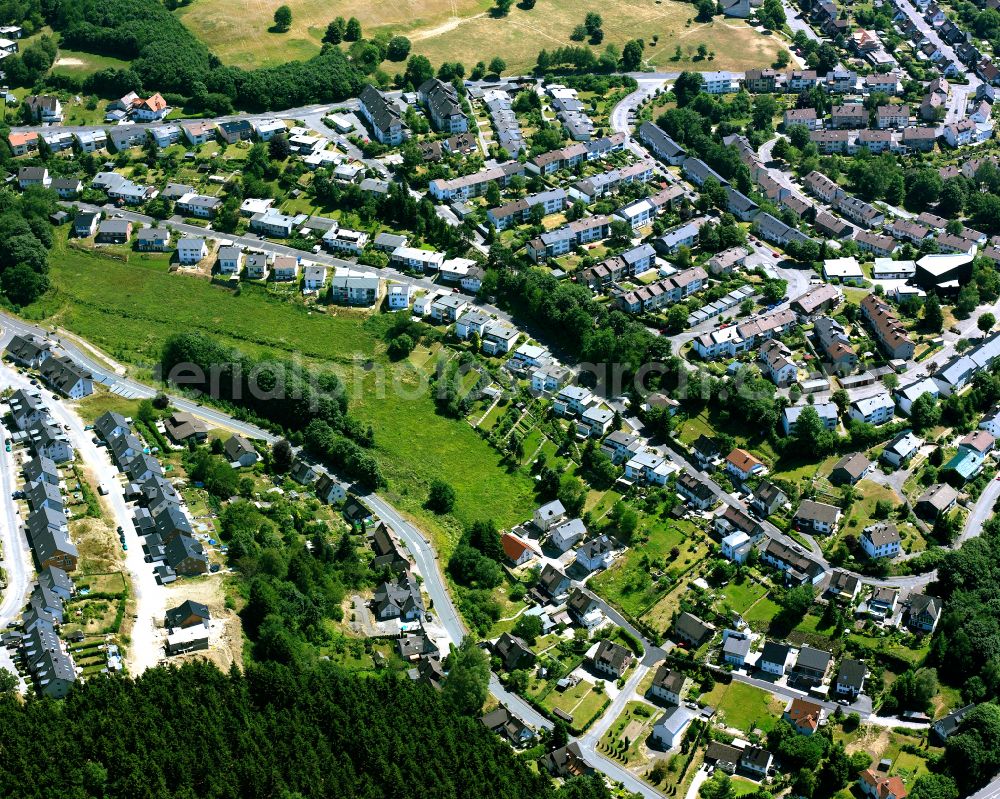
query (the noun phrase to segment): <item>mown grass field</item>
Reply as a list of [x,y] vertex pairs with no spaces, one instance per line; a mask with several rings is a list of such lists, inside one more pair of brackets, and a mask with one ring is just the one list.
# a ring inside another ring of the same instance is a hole
[[[224,62],[244,67],[266,66],[298,58],[308,58],[319,51],[326,26],[335,16],[357,16],[367,37],[382,30],[405,35],[413,41],[413,52],[425,55],[436,65],[444,61],[460,61],[468,67],[499,54],[507,63],[509,72],[522,72],[534,64],[539,50],[574,44],[568,36],[590,10],[603,15],[605,38],[599,49],[611,42],[619,46],[640,35],[647,41],[646,57],[650,65],[664,69],[682,69],[697,65],[701,69],[742,69],[770,64],[782,45],[775,38],[758,33],[739,20],[717,19],[710,24],[688,23],[696,15],[692,5],[674,0],[626,0],[610,5],[592,0],[547,0],[528,12],[514,6],[507,17],[498,19],[489,14],[490,0],[405,0],[399,3],[370,3],[359,0],[288,0],[294,19],[288,33],[271,33],[274,7],[251,0],[196,0],[176,12],[181,21],[211,48]],[[700,42],[716,54],[713,61],[692,61]],[[672,60],[677,45],[683,49],[680,61]]]
[[[501,465],[499,455],[464,422],[437,415],[429,391],[419,389],[421,379],[435,362],[393,369],[384,355],[382,317],[331,308],[329,314],[268,295],[264,289],[244,285],[238,294],[193,277],[168,273],[162,261],[131,255],[129,263],[69,247],[60,237],[50,260],[53,289],[42,301],[26,310],[26,316],[64,327],[97,345],[118,361],[138,365],[140,374],[148,375],[166,337],[178,331],[199,331],[256,356],[269,353],[302,361],[308,367],[327,367],[339,373],[348,388],[351,413],[374,427],[376,442],[374,453],[389,481],[388,497],[435,536],[446,557],[458,537],[461,525],[477,519],[491,519],[505,527],[527,519],[535,506],[530,478],[522,470],[509,471]],[[449,481],[457,492],[454,518],[436,516],[423,509],[430,482],[437,477]],[[393,373],[400,388],[393,387]]]
[[81,78],[88,76],[103,69],[125,69],[129,68],[129,62],[108,56],[60,48],[57,58],[52,70],[56,74],[63,74]]
[[770,730],[779,719],[785,704],[779,699],[756,687],[737,682],[727,685],[718,683],[712,691],[702,696],[700,701],[716,708],[723,718],[726,725],[750,733],[753,729],[758,728],[766,732]]

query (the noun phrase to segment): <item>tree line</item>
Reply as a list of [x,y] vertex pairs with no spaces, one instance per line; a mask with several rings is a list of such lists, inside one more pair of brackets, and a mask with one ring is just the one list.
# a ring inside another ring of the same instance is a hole
[[346,393],[338,378],[329,372],[315,374],[294,363],[274,358],[254,359],[238,350],[225,347],[209,337],[199,333],[182,333],[169,337],[163,347],[160,365],[162,378],[184,388],[204,393],[214,399],[284,431],[294,432],[299,439],[308,431],[307,448],[329,462],[348,477],[360,480],[372,487],[380,487],[384,482],[376,462],[365,450],[374,443],[373,430],[348,414]]

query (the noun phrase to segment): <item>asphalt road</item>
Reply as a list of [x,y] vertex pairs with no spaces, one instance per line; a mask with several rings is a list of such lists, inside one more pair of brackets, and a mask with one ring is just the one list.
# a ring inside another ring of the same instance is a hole
[[[12,493],[21,488],[15,456],[0,446],[0,501],[3,505],[3,522],[0,526],[0,544],[2,544],[3,558],[0,562],[5,572],[8,584],[0,601],[0,628],[8,627],[21,614],[34,572],[29,548],[16,503],[11,498]],[[11,434],[0,421],[0,434],[5,441]]]

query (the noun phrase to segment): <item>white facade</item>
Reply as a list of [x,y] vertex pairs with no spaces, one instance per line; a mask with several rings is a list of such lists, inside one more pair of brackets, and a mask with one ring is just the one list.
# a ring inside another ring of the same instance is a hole
[[197,263],[208,255],[208,249],[205,240],[201,238],[181,238],[178,243],[178,262],[185,265],[192,265]]

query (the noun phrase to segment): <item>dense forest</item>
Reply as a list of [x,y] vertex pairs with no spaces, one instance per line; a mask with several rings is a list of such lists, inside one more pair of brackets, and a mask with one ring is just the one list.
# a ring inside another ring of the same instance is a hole
[[53,242],[53,232],[48,216],[56,210],[55,195],[39,187],[30,187],[20,194],[6,188],[0,190],[0,289],[3,299],[13,306],[25,306],[41,296],[49,287],[49,270],[48,251]]
[[950,684],[961,688],[963,702],[982,703],[957,734],[948,738],[944,764],[964,793],[971,791],[993,778],[1000,768],[1000,707],[993,703],[1000,697],[1000,518],[994,516],[984,526],[982,535],[964,543],[959,550],[949,553],[940,563],[934,592],[945,600],[943,614],[933,639],[929,661]]
[[474,718],[460,715],[434,690],[394,676],[353,677],[328,664],[297,672],[278,664],[254,665],[243,674],[233,670],[227,676],[205,662],[179,667],[152,669],[134,681],[120,677],[92,679],[72,692],[64,702],[33,700],[23,703],[11,694],[0,698],[0,726],[4,731],[4,745],[0,751],[0,795],[25,799],[119,797],[210,799],[229,797],[337,797],[341,799],[460,797],[519,799],[523,797],[588,799],[608,796],[602,782],[580,779],[557,791],[547,778],[534,774]]

